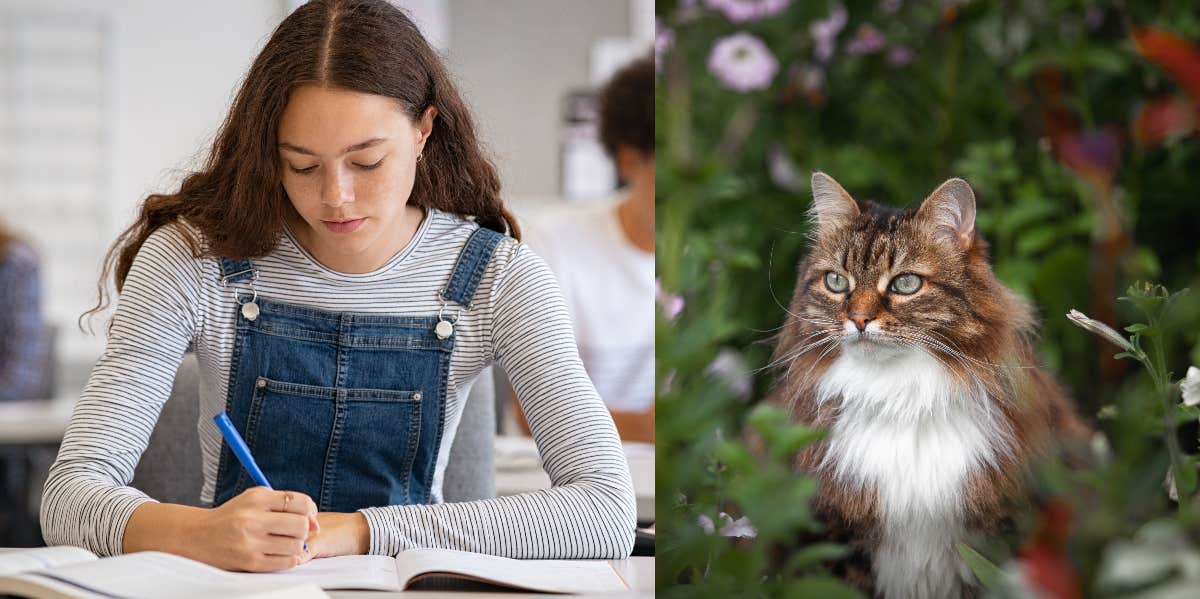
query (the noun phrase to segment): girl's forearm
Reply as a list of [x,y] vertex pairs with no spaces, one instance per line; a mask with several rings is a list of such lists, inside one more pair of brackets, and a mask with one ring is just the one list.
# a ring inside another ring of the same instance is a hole
[[187,540],[191,537],[188,531],[188,524],[199,520],[207,510],[200,508],[167,503],[147,502],[137,507],[130,517],[125,530],[122,547],[124,553],[152,550],[190,557]]

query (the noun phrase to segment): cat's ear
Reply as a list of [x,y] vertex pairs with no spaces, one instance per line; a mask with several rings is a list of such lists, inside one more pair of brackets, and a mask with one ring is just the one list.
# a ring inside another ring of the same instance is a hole
[[935,237],[945,239],[955,244],[958,249],[965,250],[969,248],[974,240],[975,228],[975,199],[972,189],[964,179],[953,178],[944,182],[923,202],[918,211],[917,216],[931,227]]
[[811,184],[813,195],[813,202],[810,212],[817,222],[817,234],[821,235],[844,224],[860,214],[859,206],[848,193],[831,177],[820,171],[812,173]]

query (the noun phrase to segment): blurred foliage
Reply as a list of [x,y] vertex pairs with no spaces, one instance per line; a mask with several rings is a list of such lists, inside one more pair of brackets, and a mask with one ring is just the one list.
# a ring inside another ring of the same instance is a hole
[[[735,23],[717,0],[658,2],[660,65],[656,91],[657,253],[661,306],[657,335],[660,553],[658,569],[663,596],[802,596],[801,590],[821,588],[821,596],[854,596],[821,573],[821,556],[788,565],[776,546],[819,528],[806,506],[816,482],[791,473],[779,448],[751,454],[744,441],[747,431],[780,426],[772,438],[781,447],[814,440],[811,430],[790,431],[783,415],[753,407],[770,390],[772,335],[783,322],[807,240],[810,172],[825,170],[857,198],[913,207],[947,177],[962,176],[975,188],[978,206],[977,230],[988,241],[996,275],[1035,306],[1042,319],[1039,349],[1048,368],[1068,387],[1084,418],[1106,434],[1114,458],[1092,469],[1067,471],[1048,464],[1039,475],[1046,495],[1064,495],[1076,514],[1069,555],[1089,595],[1109,545],[1174,512],[1161,486],[1170,462],[1163,441],[1163,409],[1150,374],[1113,359],[1114,348],[1074,327],[1063,315],[1076,308],[1119,329],[1141,315],[1115,298],[1135,280],[1154,280],[1172,289],[1200,289],[1200,207],[1194,173],[1200,172],[1200,145],[1195,134],[1200,52],[1169,46],[1163,51],[1134,35],[1144,27],[1200,42],[1200,13],[1191,2],[1123,3],[1081,1],[951,2],[813,2],[762,0],[763,16]],[[739,32],[762,40],[778,68],[758,90],[732,90],[712,59],[714,45]],[[1160,324],[1164,371],[1180,377],[1189,364],[1200,364],[1200,292],[1183,295]],[[758,531],[756,541],[705,532],[703,517],[719,523],[721,512],[748,517]],[[819,27],[843,6],[847,16],[828,61],[818,59]],[[1196,453],[1195,414],[1184,410],[1183,451]],[[856,42],[874,35],[883,45],[852,51]],[[983,549],[984,555],[1003,562],[1003,551]],[[1039,526],[1030,514],[1023,533]],[[841,551],[820,544],[814,553]],[[1179,530],[1195,530],[1186,518]]]

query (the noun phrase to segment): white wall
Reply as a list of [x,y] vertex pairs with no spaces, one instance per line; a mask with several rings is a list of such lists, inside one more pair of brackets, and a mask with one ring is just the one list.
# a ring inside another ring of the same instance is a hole
[[590,53],[593,42],[604,36],[629,37],[633,26],[629,0],[451,0],[449,68],[458,76],[460,88],[473,110],[501,174],[506,198],[519,207],[556,195],[559,189],[558,140],[563,98],[569,89],[590,86]]

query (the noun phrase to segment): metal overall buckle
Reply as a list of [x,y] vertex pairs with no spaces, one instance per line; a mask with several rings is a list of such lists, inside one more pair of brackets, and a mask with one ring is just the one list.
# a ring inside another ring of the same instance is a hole
[[249,321],[254,321],[260,313],[260,309],[256,302],[257,298],[257,291],[253,283],[258,279],[258,272],[256,268],[249,271],[244,271],[223,277],[221,281],[222,286],[227,287],[229,286],[228,280],[245,272],[251,272],[252,276],[248,284],[251,295],[248,300],[243,300],[243,291],[238,289],[234,289],[234,294],[235,302],[239,305],[242,316]]
[[446,308],[448,304],[444,299],[438,314],[438,321],[435,327],[435,333],[439,340],[446,340],[454,334],[454,325],[457,321],[459,314],[454,311],[452,319],[447,319],[445,315]]

